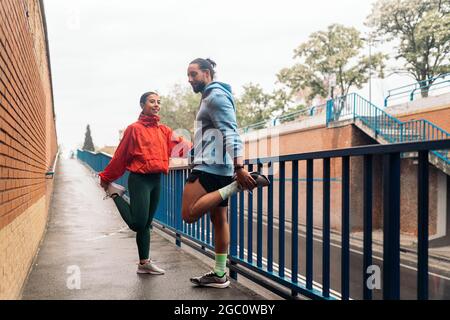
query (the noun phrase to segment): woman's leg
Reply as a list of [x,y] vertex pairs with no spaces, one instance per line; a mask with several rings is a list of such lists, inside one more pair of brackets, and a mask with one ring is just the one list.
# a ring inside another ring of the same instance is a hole
[[150,186],[144,175],[130,173],[128,181],[128,185],[130,198],[130,205],[122,197],[115,197],[114,201],[122,217],[129,227],[132,230],[136,232],[136,241],[140,260],[143,261],[148,259],[149,245],[149,238],[148,229],[146,233],[148,219],[148,215],[150,204],[151,184]]
[[149,245],[145,248],[147,259],[148,259],[150,255],[150,227],[157,209],[159,203],[161,186],[160,185],[160,179],[158,175],[157,178],[153,179],[149,182],[150,188],[150,202],[148,212],[148,219],[145,228],[141,231],[137,233],[137,238],[138,243],[145,244]]
[[112,198],[122,218],[131,230],[134,223],[133,217],[132,215],[130,205],[123,198],[119,196],[116,196]]

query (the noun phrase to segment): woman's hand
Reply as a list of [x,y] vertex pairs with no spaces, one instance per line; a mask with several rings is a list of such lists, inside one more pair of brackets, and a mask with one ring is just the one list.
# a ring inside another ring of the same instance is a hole
[[106,192],[108,188],[108,187],[110,183],[105,181],[101,179],[100,180],[100,185]]
[[243,168],[240,168],[240,169],[236,171],[236,180],[242,190],[251,190],[257,186],[256,182],[251,176],[249,172]]

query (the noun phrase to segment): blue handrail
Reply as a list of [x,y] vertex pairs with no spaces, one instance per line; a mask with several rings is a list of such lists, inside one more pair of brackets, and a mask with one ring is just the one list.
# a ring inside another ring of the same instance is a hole
[[[417,82],[403,86],[388,90],[388,94],[384,100],[384,106],[387,107],[388,101],[390,99],[393,97],[404,97],[406,93],[409,97],[409,100],[413,102],[415,93],[419,90],[427,89],[428,87],[429,91],[438,89],[437,86],[444,84],[443,87],[450,86],[450,79],[444,80],[446,77],[450,76],[450,73],[445,73],[429,79]],[[435,81],[442,79],[443,81]],[[430,80],[433,83],[429,84]]]
[[299,110],[283,114],[270,120],[261,121],[247,126],[239,130],[243,133],[248,132],[253,129],[261,129],[269,127],[279,125],[277,124],[282,123],[291,122],[297,120],[300,116],[304,116],[311,117],[316,115],[320,113],[326,109],[326,104],[322,104]]

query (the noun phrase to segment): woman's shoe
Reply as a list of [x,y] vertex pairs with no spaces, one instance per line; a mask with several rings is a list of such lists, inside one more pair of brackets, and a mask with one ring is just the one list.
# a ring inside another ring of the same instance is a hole
[[113,198],[113,197],[117,196],[122,197],[124,194],[126,190],[123,186],[120,185],[115,183],[110,183],[106,192],[108,196]]
[[137,272],[139,274],[150,274],[161,275],[165,273],[165,270],[164,270],[156,265],[152,260],[148,260],[147,263],[143,264],[138,263],[138,267]]

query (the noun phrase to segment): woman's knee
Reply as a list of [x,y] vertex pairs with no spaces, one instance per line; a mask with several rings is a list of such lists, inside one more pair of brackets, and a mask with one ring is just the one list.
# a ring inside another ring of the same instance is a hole
[[134,222],[129,225],[130,229],[135,232],[142,232],[149,228],[147,228],[147,224],[145,223],[138,222]]

